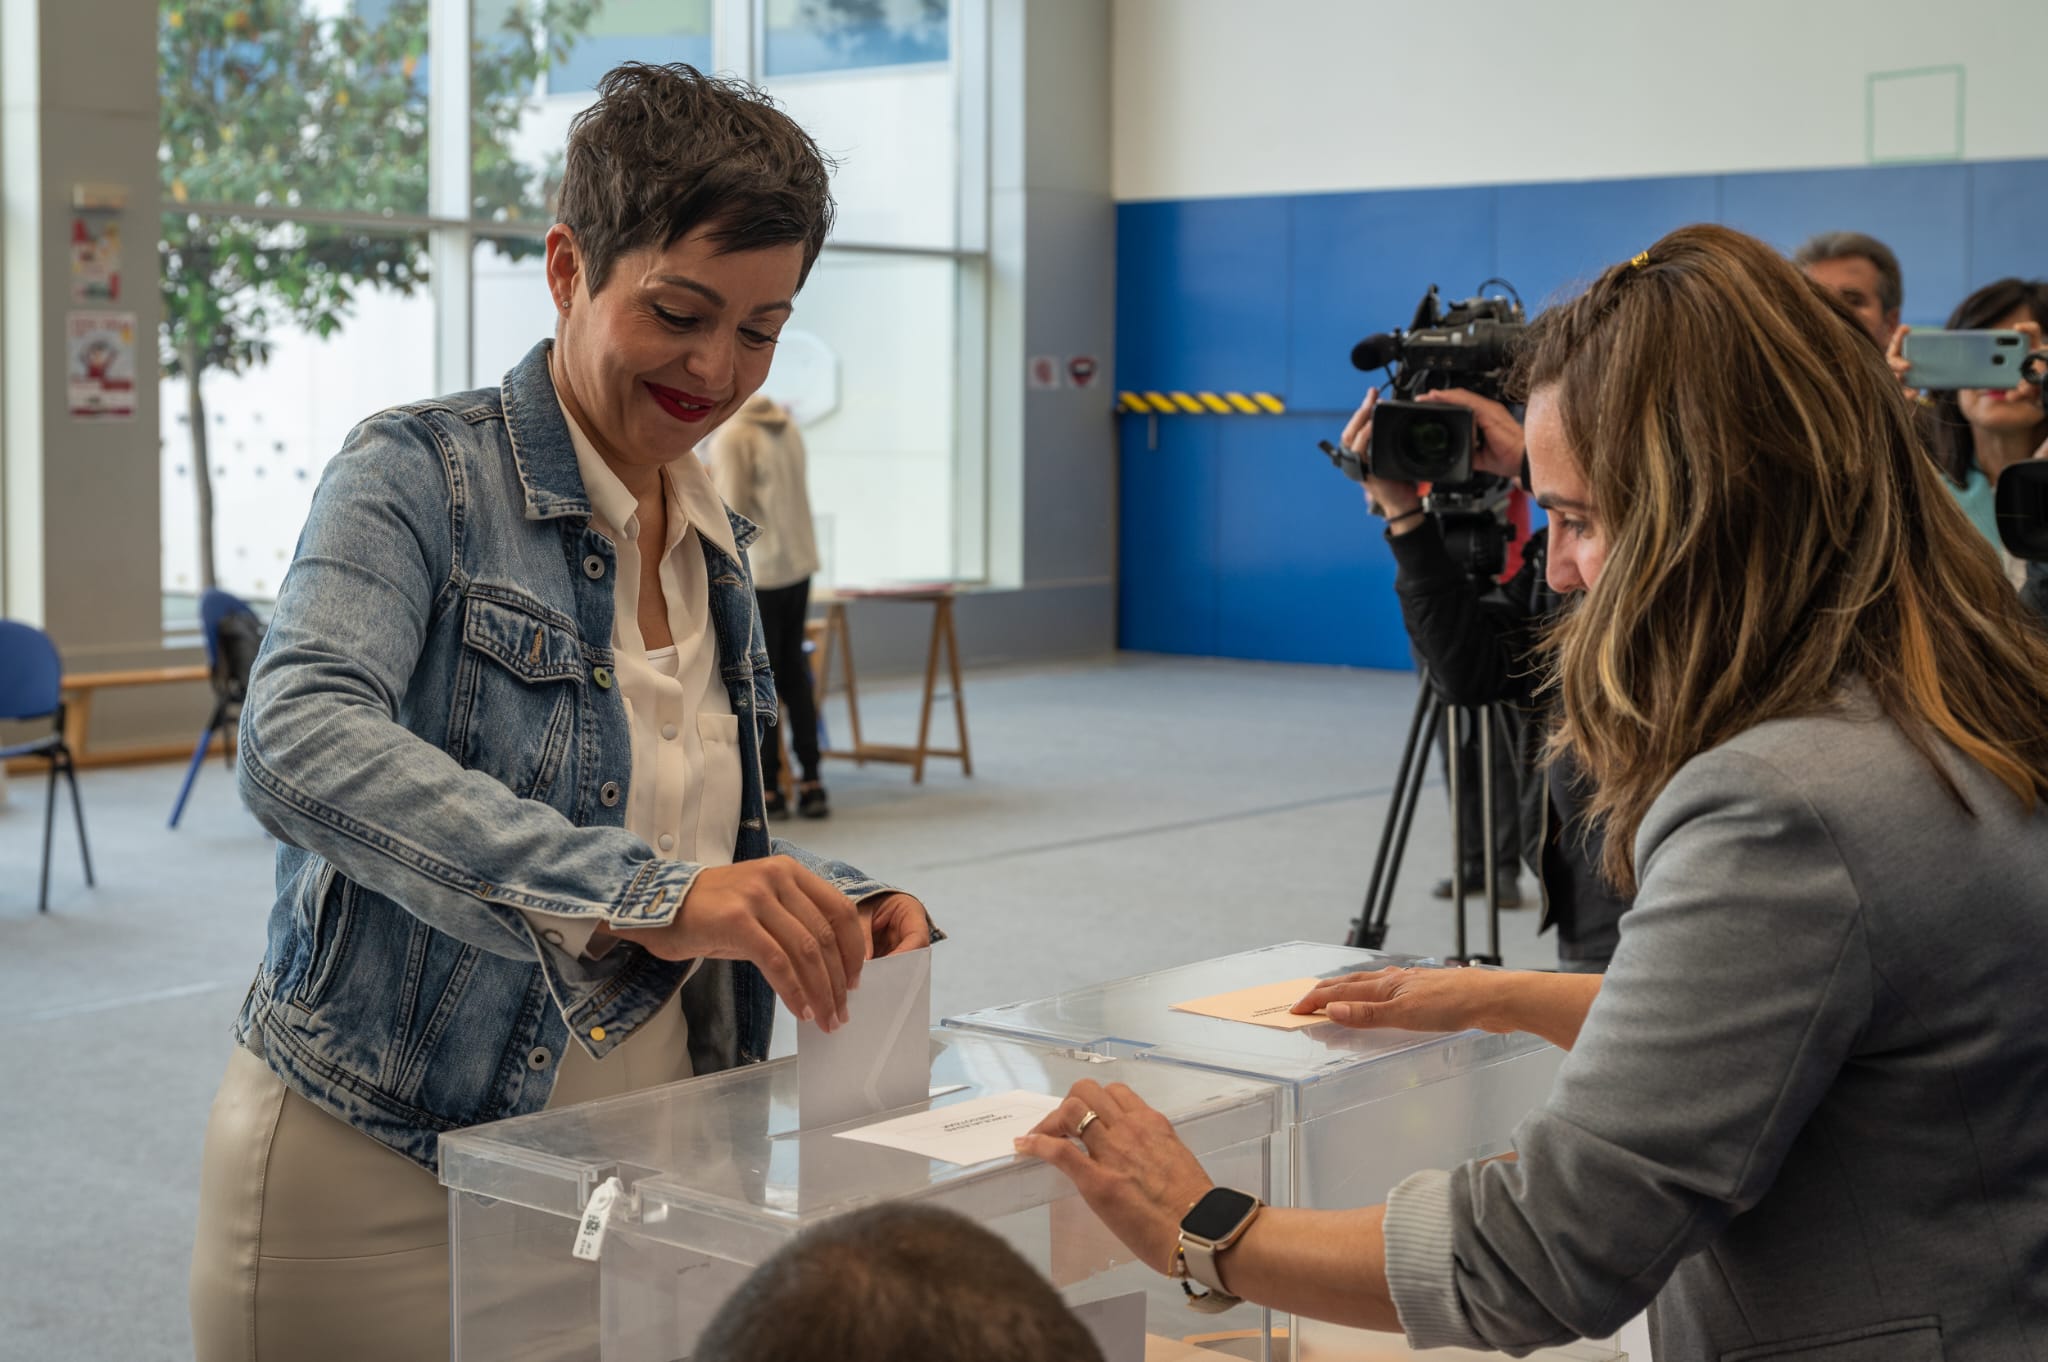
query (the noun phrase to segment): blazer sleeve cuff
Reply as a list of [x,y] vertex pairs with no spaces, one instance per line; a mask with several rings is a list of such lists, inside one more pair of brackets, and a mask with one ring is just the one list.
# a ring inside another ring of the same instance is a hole
[[1460,1302],[1455,1277],[1453,1209],[1450,1172],[1434,1170],[1415,1173],[1398,1185],[1389,1196],[1383,1226],[1387,1285],[1409,1346],[1417,1350],[1453,1346],[1488,1350],[1491,1346],[1473,1330]]

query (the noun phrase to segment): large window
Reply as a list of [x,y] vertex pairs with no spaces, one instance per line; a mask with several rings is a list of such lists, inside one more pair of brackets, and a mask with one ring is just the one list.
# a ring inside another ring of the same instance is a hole
[[160,0],[164,280],[162,490],[166,620],[189,618],[192,600],[210,584],[259,600],[274,594],[323,467],[356,422],[384,405],[495,382],[553,326],[540,260],[569,125],[620,60],[678,61],[760,82],[838,159],[839,225],[802,298],[767,385],[805,424],[825,585],[981,577],[982,395],[981,349],[985,184],[977,135],[985,93],[981,0],[270,0]]

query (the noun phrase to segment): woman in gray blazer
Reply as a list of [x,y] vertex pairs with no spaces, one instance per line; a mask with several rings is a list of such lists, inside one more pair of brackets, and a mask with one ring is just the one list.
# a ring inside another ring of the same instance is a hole
[[1552,516],[1550,582],[1579,600],[1553,639],[1550,664],[1563,718],[1552,745],[1593,773],[1609,878],[1636,897],[1605,980],[1441,972],[1339,981],[1302,1001],[1347,1023],[1536,1029],[1572,1049],[1552,1096],[1518,1130],[1517,1157],[1411,1176],[1379,1207],[1349,1211],[1269,1210],[1220,1189],[1129,1090],[1083,1083],[1021,1148],[1059,1166],[1126,1245],[1153,1265],[1280,1309],[1405,1334],[1413,1345],[1521,1351],[1613,1330],[1649,1305],[1658,1360],[1797,1358],[1804,1362],[2048,1359],[2048,650],[1925,453],[1881,355],[1840,307],[1764,244],[1717,226],[1675,232],[1540,321],[1525,363],[1531,483]]

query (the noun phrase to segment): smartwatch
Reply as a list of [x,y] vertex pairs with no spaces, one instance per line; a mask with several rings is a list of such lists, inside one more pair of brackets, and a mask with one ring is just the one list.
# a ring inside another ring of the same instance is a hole
[[1208,1297],[1195,1297],[1190,1289],[1191,1300],[1213,1302],[1212,1308],[1226,1308],[1239,1300],[1224,1288],[1216,1259],[1242,1237],[1265,1204],[1256,1197],[1233,1188],[1213,1187],[1180,1221],[1179,1246],[1188,1276],[1208,1288]]

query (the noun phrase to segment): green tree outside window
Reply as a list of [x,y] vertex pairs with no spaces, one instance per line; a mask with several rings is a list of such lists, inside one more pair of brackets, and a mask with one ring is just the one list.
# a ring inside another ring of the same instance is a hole
[[[374,216],[425,213],[428,200],[428,0],[392,0],[373,21],[356,12],[324,17],[306,0],[161,0],[159,35],[161,114],[160,168],[166,204],[160,248],[164,322],[159,340],[162,371],[184,381],[192,443],[201,590],[215,585],[214,514],[202,379],[209,370],[239,374],[268,361],[273,334],[282,326],[328,338],[348,319],[355,296],[366,287],[410,294],[429,282],[425,239],[415,233],[272,221],[182,209],[179,205],[241,205]],[[602,0],[517,0],[492,6],[503,23],[474,35],[471,55],[471,212],[480,219],[517,226],[522,203],[546,204],[559,170],[559,156],[538,165],[515,155],[512,142],[550,66],[564,59]],[[494,248],[514,258],[541,250],[536,239],[493,236]]]

